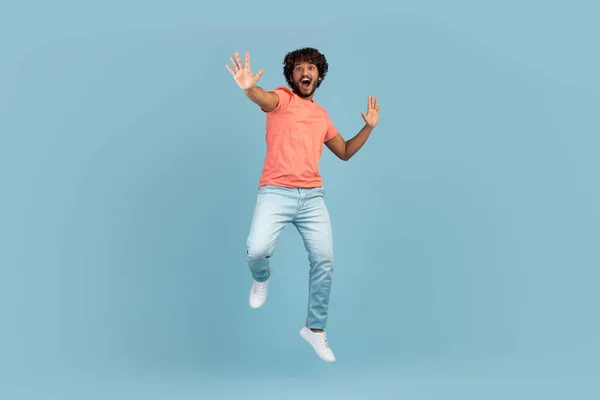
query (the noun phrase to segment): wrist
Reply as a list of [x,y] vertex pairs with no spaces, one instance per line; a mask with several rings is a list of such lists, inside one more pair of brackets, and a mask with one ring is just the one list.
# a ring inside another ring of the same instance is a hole
[[254,85],[249,88],[243,89],[244,93],[248,95],[249,94],[251,94],[256,91],[257,87],[258,86]]

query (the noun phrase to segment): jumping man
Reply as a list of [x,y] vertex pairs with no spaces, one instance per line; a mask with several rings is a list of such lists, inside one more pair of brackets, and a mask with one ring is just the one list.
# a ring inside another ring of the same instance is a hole
[[250,290],[249,303],[252,308],[260,308],[267,299],[268,285],[271,277],[270,258],[274,252],[276,240],[284,227],[290,223],[296,227],[303,239],[309,258],[309,292],[307,318],[304,326],[300,331],[300,336],[311,345],[318,356],[326,362],[336,361],[334,355],[328,344],[325,332],[333,270],[333,252],[331,222],[324,200],[324,191],[321,176],[318,168],[324,143],[339,159],[347,161],[363,146],[378,122],[380,108],[377,99],[369,95],[367,113],[361,112],[365,124],[355,137],[347,141],[339,134],[326,111],[313,98],[316,90],[322,83],[328,71],[328,64],[324,55],[314,48],[303,48],[288,53],[284,58],[283,71],[288,87],[282,85],[271,91],[264,90],[256,84],[263,73],[263,68],[256,74],[251,73],[249,52],[245,54],[245,66],[238,52],[231,58],[232,66],[226,66],[245,95],[266,114],[266,137],[267,149],[259,184],[256,204],[246,245],[246,258],[254,281]]

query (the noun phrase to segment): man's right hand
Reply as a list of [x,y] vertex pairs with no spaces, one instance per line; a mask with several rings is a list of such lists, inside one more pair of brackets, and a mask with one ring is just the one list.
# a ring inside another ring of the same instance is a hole
[[258,81],[262,75],[265,69],[261,69],[256,75],[252,74],[250,67],[250,57],[249,52],[246,52],[246,64],[243,66],[242,61],[238,52],[236,52],[235,57],[230,57],[233,65],[232,69],[229,65],[226,65],[227,68],[231,73],[235,81],[242,90],[246,90],[250,89],[255,86]]

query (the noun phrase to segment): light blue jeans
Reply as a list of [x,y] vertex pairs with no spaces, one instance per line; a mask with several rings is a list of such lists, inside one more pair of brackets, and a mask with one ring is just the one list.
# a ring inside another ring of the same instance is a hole
[[246,257],[253,278],[259,282],[267,280],[270,275],[270,259],[274,253],[276,240],[285,226],[290,223],[295,226],[303,239],[304,245],[308,253],[309,267],[309,285],[308,308],[306,326],[313,329],[325,329],[327,321],[330,293],[333,271],[333,247],[330,217],[324,201],[324,188],[288,188],[272,186],[264,186],[259,188],[255,208],[247,241]]

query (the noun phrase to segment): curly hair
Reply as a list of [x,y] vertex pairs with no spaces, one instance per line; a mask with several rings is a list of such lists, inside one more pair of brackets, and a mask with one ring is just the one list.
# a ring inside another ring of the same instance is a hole
[[314,48],[301,48],[288,53],[285,57],[283,63],[283,73],[287,82],[290,87],[293,87],[293,70],[296,63],[301,62],[307,62],[316,65],[319,75],[321,79],[317,82],[316,87],[319,87],[324,79],[328,71],[328,64],[324,55]]

